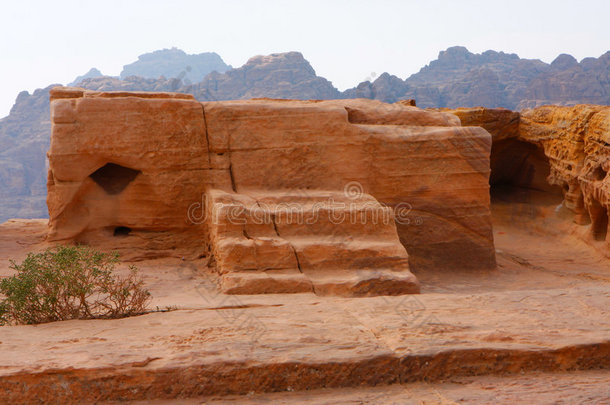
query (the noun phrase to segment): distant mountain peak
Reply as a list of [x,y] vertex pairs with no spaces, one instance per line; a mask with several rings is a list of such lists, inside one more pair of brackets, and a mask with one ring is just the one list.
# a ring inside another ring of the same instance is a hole
[[102,77],[104,75],[97,68],[93,67],[88,72],[83,75],[79,76],[72,82],[67,85],[72,86],[74,86],[86,79],[94,78],[98,77]]
[[319,99],[340,98],[341,94],[328,80],[317,76],[313,68],[300,52],[285,52],[251,57],[242,67],[230,70],[222,74],[211,74],[206,77],[203,82],[196,86],[195,96],[201,99],[223,100],[262,97],[304,99]]
[[445,57],[461,55],[473,55],[466,47],[462,46],[452,46],[443,51],[439,51],[438,59]]
[[559,69],[563,70],[568,69],[575,67],[579,65],[578,61],[571,55],[567,54],[561,54],[551,62],[550,66],[555,69]]
[[300,52],[292,51],[291,52],[279,53],[275,53],[267,55],[258,55],[250,58],[242,68],[249,69],[255,67],[260,68],[264,66],[267,69],[272,69],[275,67],[279,68],[281,66],[282,68],[299,70],[312,76],[316,75],[315,71],[311,65]]
[[192,83],[200,82],[205,76],[214,71],[222,73],[232,68],[226,64],[218,54],[214,52],[206,52],[198,54],[189,54],[178,48],[174,47],[169,49],[162,49],[140,55],[137,61],[130,64],[125,65],[120,75],[121,80],[131,76],[137,76],[152,79],[157,79],[161,77],[170,78],[177,78]]
[[187,56],[186,52],[176,47],[166,48],[153,51],[148,53],[142,54],[138,56],[138,60],[155,60],[158,56],[163,55],[168,55]]
[[253,63],[259,64],[262,63],[271,63],[275,62],[288,60],[295,61],[303,61],[308,63],[301,52],[295,51],[290,51],[288,52],[278,53],[274,53],[267,55],[257,55],[250,58],[249,59],[246,64]]

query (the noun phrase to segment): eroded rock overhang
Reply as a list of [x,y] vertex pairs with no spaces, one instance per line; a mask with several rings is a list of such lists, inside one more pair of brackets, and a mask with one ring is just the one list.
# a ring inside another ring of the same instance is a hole
[[610,133],[610,106],[590,105],[544,106],[519,112],[503,109],[467,108],[448,110],[460,118],[463,125],[480,125],[491,133],[493,140],[491,159],[491,182],[492,190],[506,185],[560,196],[558,210],[565,208],[571,212],[573,220],[583,232],[576,228],[576,233],[610,257],[610,243],[608,217],[610,213]]

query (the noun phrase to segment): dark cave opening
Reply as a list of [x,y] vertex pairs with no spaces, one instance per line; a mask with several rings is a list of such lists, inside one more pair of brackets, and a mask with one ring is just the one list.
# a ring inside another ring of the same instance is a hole
[[113,232],[113,236],[117,237],[128,236],[131,232],[132,231],[131,228],[124,226],[119,226],[115,228]]
[[101,187],[102,187],[107,194],[112,195],[120,194],[141,172],[140,171],[112,163],[107,163],[107,164],[98,169],[90,175],[91,179]]
[[607,172],[600,166],[598,166],[593,172],[593,176],[594,180],[600,181],[605,179]]
[[534,197],[539,198],[543,196],[546,200],[554,201],[558,204],[562,201],[563,195],[561,187],[550,185],[547,180],[550,173],[550,163],[543,150],[533,144],[513,139],[507,139],[493,143],[490,162],[491,167],[490,182],[490,192],[492,200],[499,201],[522,203],[530,203]]

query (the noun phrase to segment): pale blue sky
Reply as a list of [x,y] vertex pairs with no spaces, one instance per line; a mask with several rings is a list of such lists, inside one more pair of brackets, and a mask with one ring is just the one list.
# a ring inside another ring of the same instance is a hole
[[369,77],[371,72],[381,73],[385,70],[404,79],[417,71],[449,46],[462,45],[477,53],[490,49],[515,53],[522,57],[552,61],[559,53],[570,53],[579,60],[589,56],[598,57],[610,48],[610,0],[557,1],[516,0],[504,1],[438,1],[360,0],[254,1],[224,0],[206,1],[154,0],[54,1],[2,0],[0,7],[0,56],[0,117],[7,115],[19,90],[29,91],[55,83],[68,83],[94,66],[109,75],[118,75],[123,65],[132,62],[142,53],[175,46],[191,53],[215,51],[228,63],[238,68],[253,55],[296,50],[302,52],[319,75],[326,77],[341,90],[353,86]]

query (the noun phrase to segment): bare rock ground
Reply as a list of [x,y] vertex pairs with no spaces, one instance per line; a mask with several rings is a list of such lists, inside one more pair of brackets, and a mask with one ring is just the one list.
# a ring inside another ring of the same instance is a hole
[[[608,385],[608,372],[595,370],[566,373],[529,373],[525,375],[503,376],[457,377],[444,382],[429,383],[423,382],[376,387],[332,389],[321,389],[304,392],[288,392],[265,394],[251,394],[244,396],[207,397],[179,400],[162,400],[145,402],[156,405],[166,404],[179,405],[254,405],[271,404],[278,405],[309,404],[324,405],[367,405],[371,404],[398,405],[411,405],[498,404],[506,403],[515,404],[610,404],[610,389]],[[143,404],[143,401],[134,401],[133,404]]]
[[[238,296],[220,295],[215,287],[216,279],[204,261],[188,262],[175,259],[159,259],[137,263],[154,297],[152,307],[177,306],[175,310],[116,320],[67,321],[31,326],[0,327],[0,403],[41,402],[71,403],[128,400],[172,400],[176,403],[247,404],[270,403],[313,403],[332,404],[369,403],[397,404],[450,403],[609,403],[610,372],[610,265],[600,250],[582,241],[576,230],[562,218],[553,200],[523,205],[500,200],[493,203],[494,235],[498,257],[498,270],[485,273],[419,273],[423,294],[392,297],[354,298],[320,297],[309,293]],[[8,258],[22,260],[28,251],[44,248],[45,220],[14,220],[0,225],[0,276],[10,275]]]

